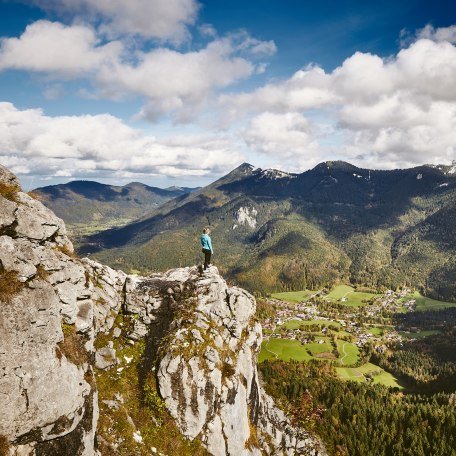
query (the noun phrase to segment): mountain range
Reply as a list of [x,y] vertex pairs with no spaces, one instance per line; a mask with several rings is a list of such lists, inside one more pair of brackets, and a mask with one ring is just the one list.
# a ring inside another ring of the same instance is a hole
[[79,248],[80,253],[90,254],[114,267],[143,270],[163,270],[173,267],[194,264],[200,260],[199,234],[204,226],[210,227],[215,251],[214,261],[228,277],[251,291],[264,294],[274,290],[313,289],[344,281],[370,288],[395,288],[402,285],[411,285],[436,298],[456,300],[456,164],[448,166],[425,165],[409,169],[381,170],[362,169],[345,162],[328,161],[300,174],[258,169],[249,164],[243,164],[222,178],[201,189],[168,201],[148,215],[121,228],[113,228],[84,238]]
[[137,182],[132,182],[123,186],[108,185],[92,181],[75,180],[68,183],[43,187],[33,190],[33,195],[65,221],[68,228],[75,236],[91,233],[116,226],[121,226],[133,221],[156,208],[168,200],[190,193],[195,189],[182,187],[172,187],[165,189],[150,186]]

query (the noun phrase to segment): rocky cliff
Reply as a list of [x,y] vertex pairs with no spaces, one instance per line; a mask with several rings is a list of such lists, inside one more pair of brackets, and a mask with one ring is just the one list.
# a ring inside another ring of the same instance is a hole
[[[196,267],[173,270],[148,277],[129,276],[90,260],[76,258],[63,222],[36,200],[22,191],[14,175],[0,166],[0,395],[2,406],[0,417],[0,453],[14,455],[158,454],[161,421],[148,414],[128,410],[127,396],[136,398],[141,407],[165,408],[185,440],[200,441],[207,452],[214,455],[306,454],[325,455],[317,439],[293,427],[263,390],[259,382],[256,361],[262,337],[261,327],[255,320],[255,299],[244,290],[228,286],[215,267],[201,275]],[[124,412],[133,448],[125,452],[126,435],[116,427],[121,418],[112,418],[113,426],[109,425],[109,414],[120,409]],[[138,415],[144,420],[153,420],[156,431],[141,434]],[[142,347],[138,360],[126,354],[133,347]],[[99,390],[103,413],[99,423]],[[178,454],[168,447],[167,454]]]

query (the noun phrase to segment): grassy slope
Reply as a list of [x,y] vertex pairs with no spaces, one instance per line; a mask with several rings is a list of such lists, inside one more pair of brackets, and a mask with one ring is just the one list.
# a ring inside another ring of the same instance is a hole
[[338,350],[340,354],[340,363],[347,366],[355,364],[359,358],[359,348],[355,344],[341,340],[337,340],[337,344]]
[[[201,228],[207,225],[212,227],[215,251],[214,260],[224,274],[252,292],[264,294],[276,291],[315,289],[349,281],[372,288],[379,286],[394,288],[406,284],[425,288],[436,296],[456,300],[456,275],[456,252],[454,238],[456,211],[454,202],[455,190],[453,186],[441,188],[437,185],[448,178],[435,169],[406,170],[391,172],[373,172],[371,181],[355,179],[350,170],[321,167],[289,182],[273,182],[263,179],[245,182],[245,175],[225,178],[180,201],[165,205],[161,216],[130,239],[127,233],[120,233],[117,245],[104,245],[113,249],[97,254],[102,261],[123,269],[163,270],[180,265],[190,265],[200,260],[198,238]],[[240,207],[257,210],[256,226],[241,225],[236,215]],[[240,183],[235,187],[222,186],[223,182]],[[424,178],[418,182],[415,175],[423,173]],[[293,189],[298,180],[303,187]],[[128,244],[121,247],[123,237]]]
[[418,291],[413,294],[413,298],[416,299],[416,310],[420,311],[431,310],[438,310],[447,308],[452,307],[456,307],[456,303],[450,302],[440,301],[426,297],[422,296]]
[[48,207],[64,220],[71,234],[78,236],[88,235],[114,227],[118,227],[126,225],[154,210],[162,204],[179,195],[180,191],[169,191],[138,184],[130,184],[124,187],[111,186],[88,181],[86,182],[74,182],[66,184],[41,188],[34,190],[33,194]]
[[[366,304],[364,302],[374,297],[379,296],[371,293],[360,292],[356,292],[354,287],[347,285],[338,285],[324,298],[330,300],[333,302],[337,302],[344,305],[358,307]],[[306,290],[298,291],[275,293],[271,294],[271,297],[285,301],[292,302],[299,302],[307,300],[316,291]],[[339,301],[343,297],[347,298],[347,301]]]
[[396,387],[402,389],[402,388],[398,381],[395,377],[378,366],[371,363],[367,363],[361,366],[353,368],[345,367],[337,367],[336,370],[340,378],[344,380],[350,380],[355,381],[362,382],[366,381],[365,375],[368,374],[373,377],[373,383],[377,384],[381,384],[390,387]]
[[297,302],[306,301],[315,292],[311,290],[304,290],[302,291],[294,291],[290,292],[272,293],[270,297],[284,301],[291,302]]
[[331,325],[339,327],[341,326],[340,323],[332,321],[321,319],[314,319],[310,320],[289,320],[285,322],[282,326],[283,326],[288,329],[297,329],[301,327],[301,326],[320,325],[324,326],[323,325],[327,326]]

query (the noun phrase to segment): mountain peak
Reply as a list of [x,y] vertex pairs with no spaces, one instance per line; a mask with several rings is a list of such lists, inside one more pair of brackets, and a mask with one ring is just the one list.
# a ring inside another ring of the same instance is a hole
[[216,181],[210,185],[217,187],[243,179],[252,175],[256,170],[254,166],[250,164],[245,162],[240,165],[227,174]]
[[322,162],[317,165],[312,169],[317,170],[330,170],[347,171],[351,172],[359,169],[359,168],[347,162],[340,160],[336,160],[334,161],[328,161]]
[[236,172],[248,174],[254,171],[255,169],[255,167],[253,165],[246,162],[244,162],[232,171],[232,172]]

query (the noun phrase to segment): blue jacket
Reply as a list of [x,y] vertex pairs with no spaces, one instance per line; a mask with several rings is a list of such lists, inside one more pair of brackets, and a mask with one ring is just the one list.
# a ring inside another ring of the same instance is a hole
[[212,254],[213,252],[213,250],[210,236],[206,234],[202,234],[200,238],[203,249],[206,249],[211,251]]

